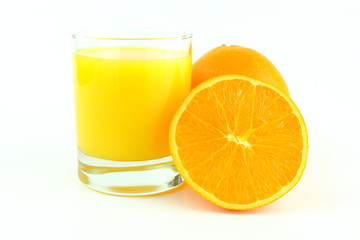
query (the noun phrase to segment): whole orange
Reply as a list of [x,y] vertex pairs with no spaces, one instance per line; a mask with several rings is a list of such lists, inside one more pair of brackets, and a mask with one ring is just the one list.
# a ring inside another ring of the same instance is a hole
[[218,76],[230,74],[236,74],[241,75],[267,83],[268,83],[289,95],[288,87],[280,73],[272,63],[262,54],[252,49],[234,45],[229,46],[223,45],[213,49],[205,54],[194,63],[192,75],[192,88],[207,80]]

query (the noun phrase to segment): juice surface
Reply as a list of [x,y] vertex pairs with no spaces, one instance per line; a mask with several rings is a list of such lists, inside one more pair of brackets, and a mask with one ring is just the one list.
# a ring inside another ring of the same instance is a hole
[[191,82],[191,56],[188,52],[149,48],[131,48],[103,47],[101,48],[89,48],[77,50],[74,55],[75,68],[75,99],[78,146],[83,153],[98,158],[119,161],[149,160],[169,156],[168,136],[169,124],[175,112],[190,90]]

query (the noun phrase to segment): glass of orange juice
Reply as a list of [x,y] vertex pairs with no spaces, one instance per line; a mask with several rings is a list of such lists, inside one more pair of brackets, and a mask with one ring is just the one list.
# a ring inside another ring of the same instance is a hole
[[191,32],[171,29],[132,28],[128,29],[121,28],[113,29],[103,28],[81,31],[72,34],[74,41],[74,84],[76,125],[78,149],[79,177],[82,182],[92,189],[106,193],[118,195],[147,195],[163,192],[179,186],[183,181],[173,163],[169,153],[168,132],[170,123],[175,112],[190,90],[192,61],[191,56],[191,46],[192,36]]

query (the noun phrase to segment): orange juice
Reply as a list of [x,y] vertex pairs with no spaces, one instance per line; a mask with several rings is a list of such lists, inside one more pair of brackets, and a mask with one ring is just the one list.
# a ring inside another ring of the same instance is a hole
[[168,136],[169,124],[176,110],[189,92],[191,83],[191,53],[180,51],[151,48],[125,47],[98,47],[94,48],[77,49],[74,55],[75,67],[75,98],[78,145],[80,151],[88,155],[98,158],[119,161],[149,160],[169,156]]

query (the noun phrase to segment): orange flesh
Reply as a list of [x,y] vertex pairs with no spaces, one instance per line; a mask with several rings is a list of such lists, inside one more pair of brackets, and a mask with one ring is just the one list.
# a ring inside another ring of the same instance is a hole
[[203,89],[194,96],[179,119],[177,125],[175,142],[178,148],[178,155],[182,165],[193,182],[217,199],[230,204],[249,204],[269,198],[286,186],[295,178],[302,162],[303,141],[302,128],[298,117],[289,104],[280,94],[266,86],[255,85],[248,81],[235,80],[220,81],[209,87]]

